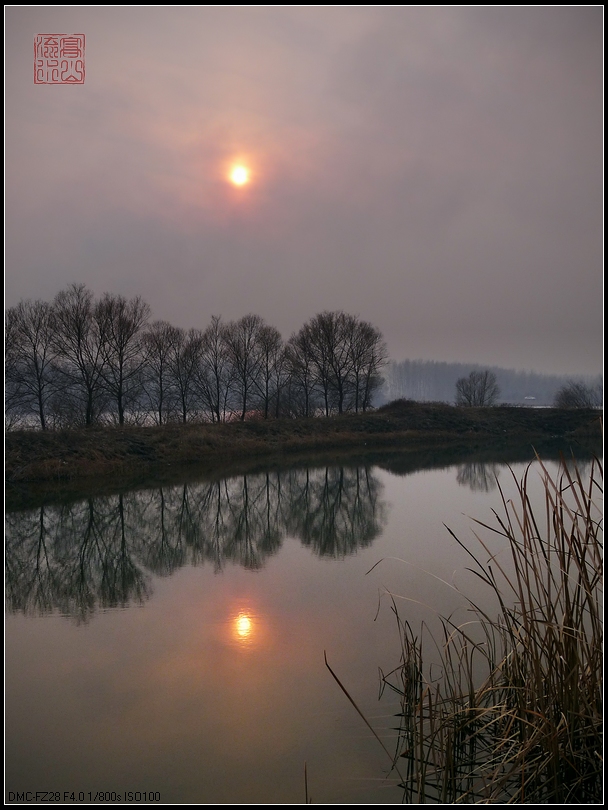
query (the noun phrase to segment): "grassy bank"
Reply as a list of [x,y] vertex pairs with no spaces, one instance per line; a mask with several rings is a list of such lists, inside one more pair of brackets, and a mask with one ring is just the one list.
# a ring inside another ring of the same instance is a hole
[[235,464],[251,459],[291,457],[300,453],[326,451],[355,452],[373,448],[402,449],[449,447],[463,449],[505,443],[515,439],[532,444],[557,439],[596,443],[601,435],[600,417],[597,411],[511,408],[459,408],[442,404],[424,404],[399,401],[370,413],[311,419],[261,420],[214,425],[202,423],[175,424],[159,427],[101,427],[64,431],[29,431],[9,432],[5,438],[5,475],[8,484],[81,479],[85,478],[162,472],[170,467],[192,464],[214,466]]

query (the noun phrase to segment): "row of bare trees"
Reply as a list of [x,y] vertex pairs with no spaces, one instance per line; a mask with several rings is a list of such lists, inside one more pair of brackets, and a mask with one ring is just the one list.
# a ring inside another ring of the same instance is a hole
[[162,423],[200,419],[219,422],[255,414],[262,417],[299,416],[365,411],[371,406],[373,395],[381,384],[381,371],[388,358],[381,333],[374,326],[344,312],[324,312],[314,317],[285,343],[278,330],[251,314],[229,324],[214,316],[205,330],[179,328],[163,321],[151,321],[149,307],[142,299],[106,294],[97,301],[84,285],[75,284],[58,294],[52,302],[24,301],[6,311],[5,338],[5,402],[8,427],[37,424],[41,429],[109,423]]

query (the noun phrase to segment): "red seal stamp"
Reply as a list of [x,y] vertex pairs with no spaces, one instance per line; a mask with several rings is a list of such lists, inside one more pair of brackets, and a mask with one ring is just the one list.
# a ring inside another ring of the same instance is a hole
[[85,34],[37,34],[34,38],[34,84],[84,84],[85,76]]

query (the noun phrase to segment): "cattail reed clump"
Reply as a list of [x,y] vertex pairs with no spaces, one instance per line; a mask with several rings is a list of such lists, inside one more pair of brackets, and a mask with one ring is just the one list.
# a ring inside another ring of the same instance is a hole
[[[487,586],[490,598],[482,607],[468,600],[471,616],[464,624],[442,618],[442,637],[416,636],[408,622],[398,617],[402,643],[402,664],[383,681],[399,692],[402,706],[399,745],[395,761],[406,801],[417,803],[598,803],[602,801],[602,656],[603,624],[602,465],[595,459],[585,476],[575,463],[562,463],[555,477],[540,463],[544,487],[544,507],[531,506],[529,470],[517,484],[517,498],[507,500],[502,490],[502,512],[494,512],[495,525],[477,522],[477,550],[466,549],[474,572]],[[508,555],[491,553],[486,533],[499,537]],[[429,664],[426,658],[429,641],[440,660]]]

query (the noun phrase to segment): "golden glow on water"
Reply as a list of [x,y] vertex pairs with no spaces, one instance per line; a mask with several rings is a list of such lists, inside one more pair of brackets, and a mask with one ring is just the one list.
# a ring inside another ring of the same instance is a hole
[[239,637],[244,638],[250,636],[252,631],[252,624],[251,620],[248,616],[240,614],[237,618],[235,622],[236,632]]
[[250,646],[254,643],[256,634],[256,623],[250,611],[242,610],[232,619],[232,637],[242,646]]

